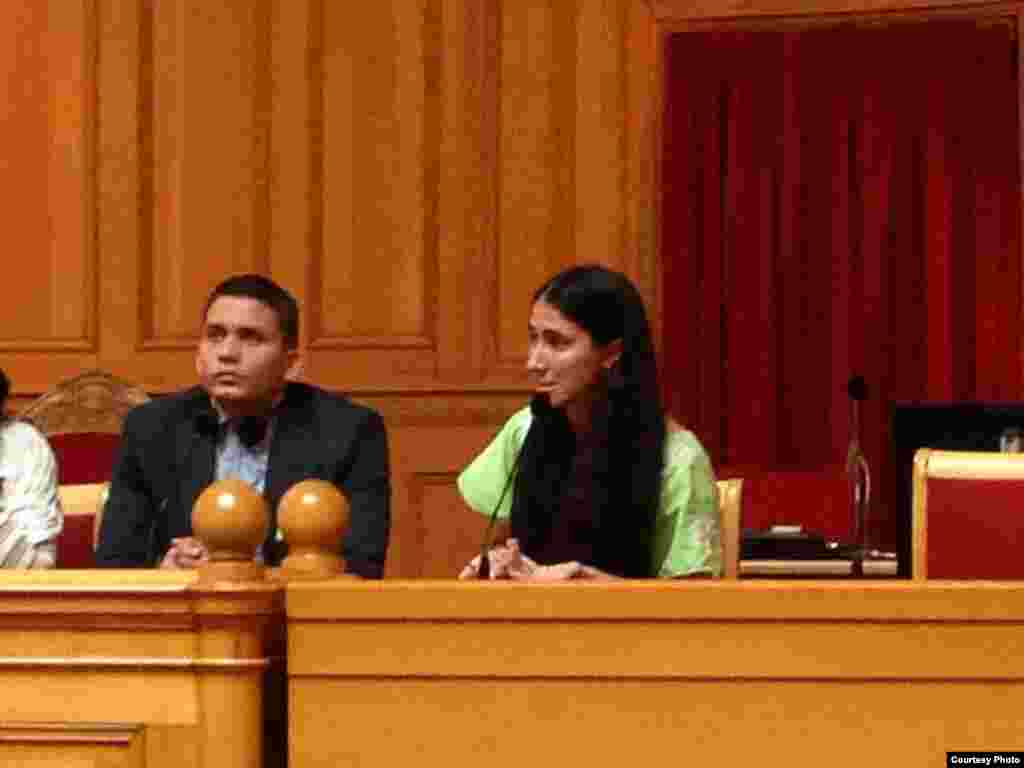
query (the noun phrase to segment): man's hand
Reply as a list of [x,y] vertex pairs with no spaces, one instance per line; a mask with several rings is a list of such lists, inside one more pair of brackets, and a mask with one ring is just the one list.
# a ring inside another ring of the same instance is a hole
[[193,537],[174,538],[159,567],[167,569],[192,569],[205,562],[209,559],[209,553],[206,547],[200,540]]

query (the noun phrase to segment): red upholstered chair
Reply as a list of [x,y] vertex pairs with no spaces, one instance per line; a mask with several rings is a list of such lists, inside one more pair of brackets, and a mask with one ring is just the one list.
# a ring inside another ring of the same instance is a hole
[[[58,460],[58,477],[62,500],[76,500],[65,504],[65,527],[58,540],[58,567],[69,568],[91,567],[94,563],[92,554],[102,506],[98,502],[100,485],[110,480],[124,418],[131,408],[150,399],[143,390],[101,371],[89,371],[64,382],[26,407],[18,416],[31,422],[47,436]],[[89,484],[91,488],[75,489],[70,486]]]
[[763,530],[777,524],[801,525],[805,531],[820,533],[827,539],[849,541],[853,533],[852,514],[849,501],[849,489],[845,467],[841,465],[799,470],[765,469],[757,466],[735,465],[717,469],[717,477],[722,478],[743,477],[741,529]]
[[917,581],[928,578],[1008,580],[1024,578],[1024,563],[1019,552],[1020,542],[1024,540],[1024,454],[989,452],[969,452],[920,449],[915,455],[913,471],[913,532],[912,575]]

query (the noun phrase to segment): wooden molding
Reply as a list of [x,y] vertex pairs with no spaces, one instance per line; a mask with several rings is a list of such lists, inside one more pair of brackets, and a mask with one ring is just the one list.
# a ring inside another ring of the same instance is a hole
[[142,724],[103,723],[21,723],[9,722],[0,724],[0,744],[22,744],[43,743],[55,746],[74,744],[99,744],[127,746],[140,737],[144,729]]
[[377,394],[373,393],[356,393],[352,398],[379,411],[389,427],[411,427],[482,426],[499,425],[529,402],[529,394],[521,392],[474,393],[468,392],[439,392]]
[[760,0],[756,3],[743,2],[743,0],[713,0],[709,2],[696,3],[691,0],[645,0],[659,24],[691,20],[717,20],[783,17],[816,17],[884,14],[918,14],[930,12],[956,11],[1007,14],[1017,13],[1022,4],[1013,2],[992,2],[988,0],[813,0]]

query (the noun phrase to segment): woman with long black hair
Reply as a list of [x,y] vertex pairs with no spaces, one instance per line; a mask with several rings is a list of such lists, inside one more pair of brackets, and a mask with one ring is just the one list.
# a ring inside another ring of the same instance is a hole
[[[667,420],[662,410],[651,331],[639,292],[624,275],[600,266],[588,265],[569,268],[547,281],[534,295],[530,316],[528,369],[537,386],[530,405],[512,416],[489,446],[462,472],[457,483],[466,502],[479,512],[509,521],[512,535],[504,544],[490,549],[484,570],[490,578],[549,580],[577,578],[716,576],[722,570],[717,495],[713,471],[706,452],[692,433]],[[478,556],[459,575],[464,579],[481,575]]]

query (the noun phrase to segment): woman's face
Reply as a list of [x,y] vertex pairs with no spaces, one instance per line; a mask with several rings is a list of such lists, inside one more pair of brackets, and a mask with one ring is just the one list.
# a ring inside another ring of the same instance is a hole
[[594,393],[596,384],[621,353],[621,341],[617,340],[603,346],[596,344],[589,332],[565,316],[558,309],[541,299],[533,304],[529,322],[529,350],[526,368],[536,382],[536,392],[547,396],[552,406],[556,408],[588,403]]

